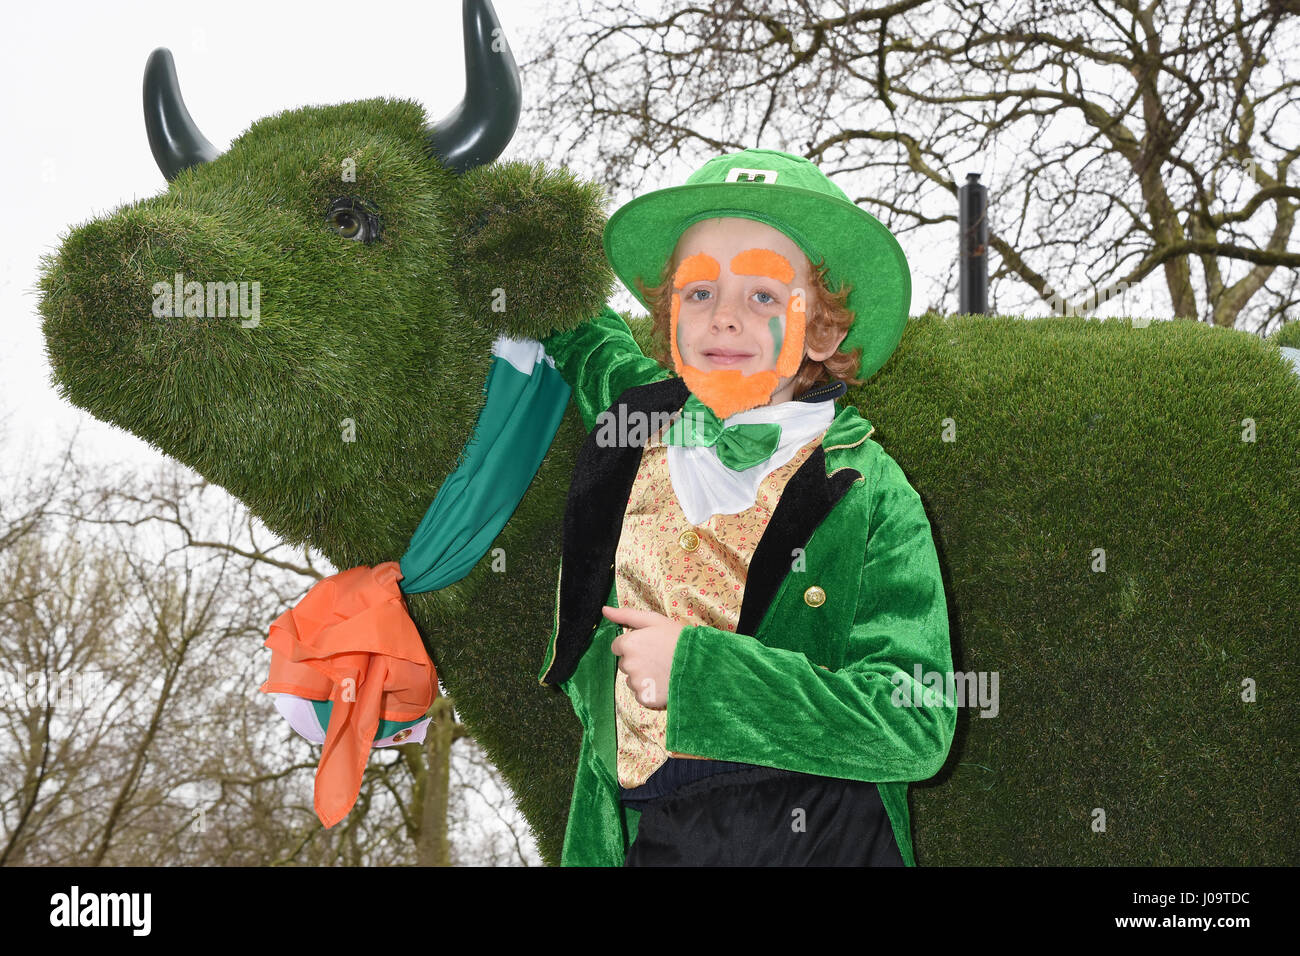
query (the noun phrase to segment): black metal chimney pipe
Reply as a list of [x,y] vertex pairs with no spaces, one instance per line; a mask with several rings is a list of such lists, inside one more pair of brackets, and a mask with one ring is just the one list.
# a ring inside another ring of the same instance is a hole
[[987,205],[987,189],[979,183],[979,173],[968,173],[966,183],[959,187],[959,224],[960,240],[959,263],[959,311],[963,314],[988,314]]

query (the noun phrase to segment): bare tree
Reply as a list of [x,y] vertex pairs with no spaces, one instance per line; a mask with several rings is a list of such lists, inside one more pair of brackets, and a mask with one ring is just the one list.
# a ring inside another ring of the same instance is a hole
[[[47,477],[32,477],[0,502],[0,608],[0,863],[104,865],[287,865],[532,864],[536,850],[506,791],[459,724],[447,697],[437,698],[429,739],[376,753],[366,770],[357,806],[344,822],[323,830],[311,804],[318,749],[295,735],[257,688],[265,678],[269,652],[261,647],[270,623],[331,569],[312,553],[294,553],[271,537],[239,503],[172,461],[150,476],[90,476],[67,454]],[[501,851],[503,833],[512,853]]]
[[[525,117],[531,141],[557,161],[578,166],[621,198],[669,185],[662,168],[665,157],[682,157],[694,164],[720,152],[763,146],[806,155],[913,249],[956,240],[957,187],[972,168],[992,175],[989,232],[992,289],[1004,312],[1087,311],[1108,300],[1130,307],[1148,276],[1164,278],[1141,289],[1152,310],[1267,333],[1297,301],[1300,254],[1291,245],[1300,190],[1287,180],[1300,148],[1300,6],[1278,0],[1031,0],[1006,3],[912,0],[868,6],[841,2],[724,0],[702,5],[633,3],[596,0],[556,22],[536,59],[522,67],[535,88],[549,91]],[[955,268],[942,278],[944,302],[954,298]]]

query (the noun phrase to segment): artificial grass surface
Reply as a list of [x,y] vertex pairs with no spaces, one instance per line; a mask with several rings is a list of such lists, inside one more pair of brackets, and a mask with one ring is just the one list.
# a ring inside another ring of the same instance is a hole
[[[956,669],[998,674],[998,716],[962,708],[952,754],[939,778],[912,791],[919,863],[1241,864],[1296,863],[1296,627],[1300,612],[1300,383],[1270,342],[1203,324],[927,315],[910,322],[897,352],[872,381],[849,394],[926,502],[947,581]],[[601,195],[565,171],[512,162],[481,167],[458,179],[423,156],[424,111],[415,103],[381,99],[286,112],[257,122],[216,161],[182,172],[165,192],[75,228],[45,266],[40,307],[54,379],[65,399],[144,438],[232,492],[288,542],[311,542],[341,569],[397,559],[472,431],[496,333],[537,337],[597,314],[613,284],[600,247]],[[558,862],[580,729],[566,697],[536,682],[551,629],[564,497],[583,428],[571,406],[536,479],[499,540],[507,570],[491,572],[491,551],[467,578],[437,593],[410,596],[410,607],[462,718],[510,782],[549,862]],[[260,318],[253,328],[229,318],[153,318],[151,286],[180,272],[187,280],[260,282]],[[362,198],[379,212],[383,237],[366,245],[329,230],[324,214],[337,196]],[[1256,702],[1241,701],[1245,678],[1256,683]],[[355,182],[341,178],[346,159],[355,163]],[[632,322],[645,349],[646,323]]]

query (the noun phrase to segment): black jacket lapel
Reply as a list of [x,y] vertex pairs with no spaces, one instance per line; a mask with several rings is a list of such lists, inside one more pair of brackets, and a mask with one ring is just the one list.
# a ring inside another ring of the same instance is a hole
[[755,634],[782,582],[791,571],[795,559],[794,550],[805,546],[812,534],[861,473],[851,468],[839,469],[833,477],[827,478],[824,452],[820,443],[787,483],[751,559],[736,633],[751,636]]
[[[609,593],[614,571],[613,566],[627,502],[639,465],[644,447],[620,444],[602,448],[597,442],[601,427],[592,428],[578,454],[567,499],[563,525],[563,552],[560,578],[558,623],[554,657],[544,683],[557,686],[572,676],[597,627],[604,619],[601,610]],[[617,415],[620,404],[626,405],[627,420],[633,421],[635,415],[680,411],[690,393],[682,379],[674,377],[627,389],[608,410]]]

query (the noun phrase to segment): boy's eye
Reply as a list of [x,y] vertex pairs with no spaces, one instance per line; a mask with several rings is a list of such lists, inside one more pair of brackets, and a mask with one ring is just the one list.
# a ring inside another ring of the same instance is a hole
[[[706,301],[699,296],[711,296],[711,290],[706,288],[698,288],[687,294],[687,300],[697,302]],[[754,296],[761,296],[760,304],[767,305],[777,301],[776,297],[764,290],[759,290],[754,293]]]

